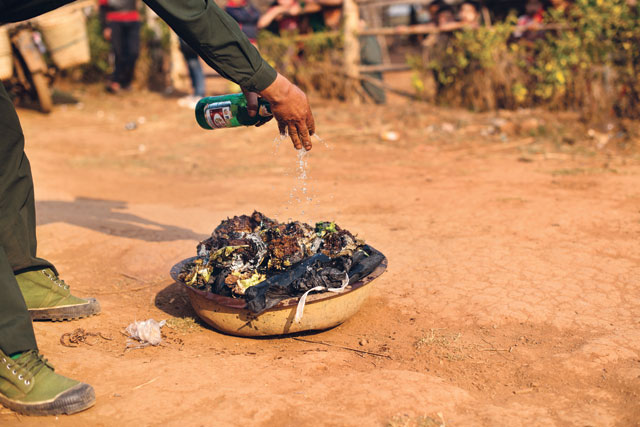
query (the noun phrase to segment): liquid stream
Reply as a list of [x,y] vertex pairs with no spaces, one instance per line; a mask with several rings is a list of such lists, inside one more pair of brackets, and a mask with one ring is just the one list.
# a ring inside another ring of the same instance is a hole
[[[310,174],[309,163],[310,152],[303,148],[297,151],[297,157],[294,172],[294,182],[287,201],[283,207],[285,212],[276,212],[276,218],[286,214],[290,221],[294,220],[309,221],[305,218],[305,214],[312,216],[317,213],[314,208],[320,205],[320,201],[317,196],[315,186]],[[281,142],[288,138],[287,133],[277,136],[274,140],[275,146],[274,155],[277,155]],[[316,134],[314,134],[315,139],[320,142],[328,149],[332,149],[326,142]],[[289,177],[289,172],[284,174]],[[329,197],[333,200],[333,195]],[[315,204],[312,202],[316,200]]]

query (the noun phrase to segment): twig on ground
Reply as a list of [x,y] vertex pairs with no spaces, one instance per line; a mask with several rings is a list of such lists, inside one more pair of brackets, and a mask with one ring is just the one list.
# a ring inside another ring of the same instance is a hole
[[487,349],[479,349],[482,351],[493,351],[495,352],[506,360],[511,361],[511,360],[501,353],[499,352],[503,351],[511,353],[512,347],[508,349],[496,349],[494,345],[488,341],[481,337],[482,341],[483,341],[491,347]]
[[82,328],[78,328],[71,332],[65,333],[61,335],[60,340],[61,345],[68,347],[78,347],[78,344],[83,343],[90,345],[94,345],[87,341],[87,337],[97,337],[101,338],[105,340],[111,340],[113,339],[104,335],[100,332],[90,332],[86,331]]
[[120,273],[122,276],[144,283],[145,281],[137,277],[124,273]]
[[142,387],[152,383],[156,381],[160,377],[155,377],[155,378],[132,388],[132,390],[136,390],[141,388]]
[[353,348],[345,346],[330,343],[322,341],[314,341],[296,337],[292,337],[293,340],[310,343],[316,344],[327,345],[325,346],[335,347],[363,354],[367,354],[385,358],[392,359],[391,356],[382,354]]

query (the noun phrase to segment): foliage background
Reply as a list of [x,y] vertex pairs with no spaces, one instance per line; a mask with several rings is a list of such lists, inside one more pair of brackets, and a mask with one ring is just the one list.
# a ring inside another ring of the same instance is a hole
[[[441,105],[465,107],[477,111],[531,107],[579,111],[587,121],[604,121],[613,116],[640,119],[640,5],[629,6],[625,0],[576,0],[568,12],[548,11],[545,24],[551,24],[555,29],[535,32],[534,37],[514,38],[516,18],[512,15],[492,26],[440,35],[431,48],[418,55],[409,56],[407,60],[413,71],[412,81],[416,98]],[[342,37],[335,33],[316,33],[303,36],[293,33],[279,37],[262,31],[258,42],[262,55],[281,72],[289,77],[305,91],[314,92],[325,98],[345,99],[350,90],[362,90],[346,80],[342,72]],[[143,26],[141,55],[137,78],[146,79],[145,86],[162,88],[167,86],[169,29],[163,22],[154,27]],[[110,72],[109,45],[103,38],[97,17],[91,16],[88,23],[92,60],[83,70],[85,80],[98,81]]]
[[419,98],[447,105],[462,106],[477,110],[539,106],[555,110],[567,109],[580,111],[587,120],[598,120],[615,115],[620,117],[640,118],[638,73],[640,69],[640,6],[631,7],[623,0],[577,0],[567,14],[552,10],[547,15],[546,22],[554,25],[555,30],[546,31],[532,40],[514,39],[515,17],[511,16],[506,21],[489,28],[462,31],[450,35],[445,48],[435,49],[431,56],[408,58],[414,73],[414,86]]

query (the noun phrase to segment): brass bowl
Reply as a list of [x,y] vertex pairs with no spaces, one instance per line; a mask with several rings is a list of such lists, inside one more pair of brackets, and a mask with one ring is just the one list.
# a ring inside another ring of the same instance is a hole
[[357,312],[372,290],[370,283],[386,270],[388,262],[386,258],[366,277],[346,287],[342,293],[325,292],[308,295],[302,318],[297,324],[294,319],[299,298],[289,298],[262,313],[257,315],[246,309],[246,302],[242,299],[226,297],[196,289],[186,284],[177,277],[185,264],[197,258],[193,257],[184,260],[173,266],[170,273],[172,278],[186,288],[191,304],[200,318],[217,330],[236,336],[267,336],[288,334],[313,330],[325,330],[341,324]]

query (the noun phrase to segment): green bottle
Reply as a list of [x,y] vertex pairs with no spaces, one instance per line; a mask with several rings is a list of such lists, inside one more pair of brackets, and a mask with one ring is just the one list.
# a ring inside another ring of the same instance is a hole
[[265,122],[272,117],[270,104],[262,98],[258,98],[258,111],[255,117],[250,117],[247,110],[247,101],[243,93],[232,94],[208,97],[202,98],[197,104],[195,108],[195,114],[197,122],[202,128],[210,130],[213,129],[255,125],[260,122]]

